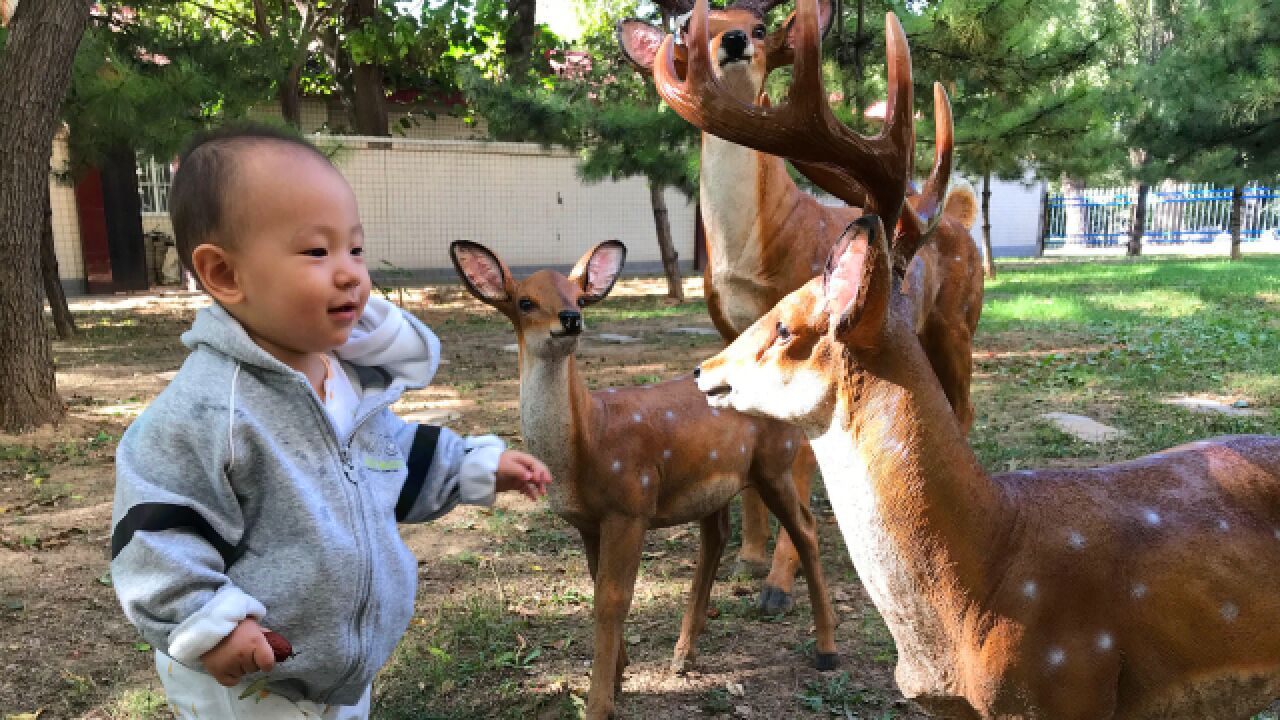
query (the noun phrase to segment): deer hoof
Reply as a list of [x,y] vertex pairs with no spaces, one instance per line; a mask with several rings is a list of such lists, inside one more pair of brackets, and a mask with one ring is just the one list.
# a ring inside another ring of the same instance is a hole
[[672,659],[670,667],[672,673],[676,675],[683,675],[692,669],[692,658],[686,655],[677,655]]
[[839,654],[834,652],[830,653],[817,652],[815,660],[815,668],[820,671],[828,671],[836,669],[839,664]]
[[731,577],[735,578],[752,579],[761,579],[767,577],[770,571],[770,565],[764,562],[739,558],[733,567]]
[[791,594],[766,583],[762,589],[758,601],[758,608],[761,613],[767,615],[775,615],[787,613],[792,609],[794,603]]

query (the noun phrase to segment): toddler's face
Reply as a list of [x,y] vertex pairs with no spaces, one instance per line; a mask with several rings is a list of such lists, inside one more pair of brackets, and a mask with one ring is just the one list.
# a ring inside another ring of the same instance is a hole
[[363,256],[363,233],[353,191],[337,170],[303,149],[266,145],[242,157],[235,187],[228,197],[227,228],[236,235],[231,253],[244,299],[229,308],[258,344],[288,365],[308,354],[327,352],[345,343],[368,298],[371,284]]

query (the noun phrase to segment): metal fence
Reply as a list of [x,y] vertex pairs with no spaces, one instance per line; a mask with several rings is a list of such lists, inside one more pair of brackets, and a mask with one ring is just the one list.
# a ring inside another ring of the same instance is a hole
[[[1170,247],[1203,245],[1228,239],[1232,188],[1197,182],[1197,184],[1165,184],[1151,189],[1148,194],[1143,239],[1144,246]],[[1131,187],[1119,188],[1091,188],[1072,194],[1050,193],[1046,200],[1044,250],[1049,251],[1073,247],[1094,249],[1123,248],[1128,242],[1134,205],[1137,199]],[[1276,242],[1280,233],[1280,185],[1267,186],[1252,182],[1244,187],[1241,230],[1241,244],[1259,241]]]

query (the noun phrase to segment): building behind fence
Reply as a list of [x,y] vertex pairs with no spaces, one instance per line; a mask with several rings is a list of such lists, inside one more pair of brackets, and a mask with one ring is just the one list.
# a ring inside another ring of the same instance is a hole
[[[1227,254],[1230,244],[1230,219],[1233,188],[1203,183],[1166,183],[1149,190],[1142,240],[1143,253]],[[1126,252],[1136,199],[1132,188],[1091,188],[1076,192],[1048,194],[1045,205],[1045,228],[1043,246],[1045,254],[1105,254]],[[1280,247],[1280,186],[1251,183],[1244,187],[1241,221],[1241,252],[1278,252]]]

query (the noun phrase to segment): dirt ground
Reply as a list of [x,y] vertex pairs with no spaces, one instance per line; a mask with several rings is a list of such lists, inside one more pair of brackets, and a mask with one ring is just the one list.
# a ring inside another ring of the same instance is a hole
[[[178,339],[204,301],[199,295],[166,294],[86,299],[72,303],[83,333],[72,341],[55,343],[58,387],[69,408],[64,422],[21,437],[0,435],[0,717],[168,718],[158,696],[149,649],[124,619],[110,585],[108,548],[115,444],[127,425],[172,378],[186,354]],[[393,665],[375,685],[377,717],[425,717],[418,704],[440,717],[520,717],[519,707],[544,708],[539,717],[574,716],[585,693],[590,652],[590,584],[577,538],[561,520],[523,498],[503,496],[493,511],[462,509],[437,523],[404,528],[405,539],[424,561],[417,619]],[[715,608],[694,671],[678,677],[667,670],[696,551],[696,527],[652,532],[627,631],[632,663],[619,707],[627,717],[923,717],[892,687],[893,643],[855,578],[829,513],[821,513],[825,559],[838,612],[841,670],[820,674],[810,666],[812,627],[802,580],[795,610],[780,618],[761,618],[754,612],[755,579],[729,577],[737,538],[726,555],[713,598]],[[442,338],[445,359],[431,388],[408,394],[395,409],[404,415],[446,424],[462,433],[495,432],[519,447],[518,391],[513,333],[506,321],[453,286],[406,291],[398,300],[423,316]],[[663,302],[658,280],[623,280],[589,326],[579,357],[592,387],[643,384],[687,371],[719,347],[718,336],[675,329],[709,328],[697,281],[686,282],[691,304],[676,307]],[[515,663],[476,670],[475,683],[501,682],[504,709],[449,698],[452,679],[432,697],[414,698],[415,648],[432,643],[452,612],[497,597],[502,610],[521,620]],[[619,345],[599,339],[601,331],[634,336],[638,341]]]

